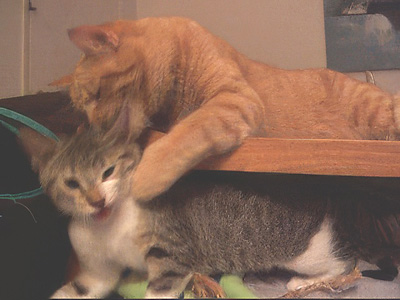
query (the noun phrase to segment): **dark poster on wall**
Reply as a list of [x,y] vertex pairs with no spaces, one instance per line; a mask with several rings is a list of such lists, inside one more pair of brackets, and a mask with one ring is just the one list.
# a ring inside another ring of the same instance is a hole
[[400,0],[324,0],[327,64],[328,68],[343,72],[350,72],[374,70],[400,69]]

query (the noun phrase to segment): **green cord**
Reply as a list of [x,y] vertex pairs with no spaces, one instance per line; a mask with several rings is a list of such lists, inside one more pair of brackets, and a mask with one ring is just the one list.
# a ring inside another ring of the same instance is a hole
[[[57,136],[51,131],[47,128],[35,121],[21,114],[11,110],[1,107],[0,108],[0,114],[8,118],[13,119],[33,129],[43,135],[51,138],[57,141],[59,140]],[[0,198],[1,200],[5,199],[14,201],[14,203],[17,203],[16,200],[31,198],[39,195],[43,193],[42,187],[26,192],[15,194],[0,194]],[[5,121],[0,120],[0,124],[15,134],[19,136],[19,130],[15,127]]]
[[43,191],[42,187],[39,187],[39,188],[26,192],[15,194],[0,194],[0,200],[3,199],[7,199],[14,200],[14,203],[16,199],[17,200],[23,199],[32,198],[39,195],[43,193]]
[[[50,130],[39,123],[21,114],[11,110],[4,108],[0,108],[0,115],[13,119],[31,128],[45,136],[49,137],[57,141],[59,140],[57,136],[51,131]],[[19,132],[18,129],[9,124],[4,121],[0,122],[7,128],[18,135]]]
[[2,120],[0,120],[0,123],[5,127],[11,131],[13,133],[17,135],[19,134],[19,133],[18,129],[13,126]]

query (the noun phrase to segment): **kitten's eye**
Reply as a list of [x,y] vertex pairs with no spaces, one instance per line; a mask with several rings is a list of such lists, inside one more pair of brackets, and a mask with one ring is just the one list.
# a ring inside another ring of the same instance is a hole
[[77,183],[79,182],[73,179],[70,179],[65,181],[66,186],[72,189],[76,189],[80,187],[79,183]]
[[102,177],[103,181],[107,179],[107,178],[113,174],[115,167],[116,166],[113,166],[109,168],[103,173]]

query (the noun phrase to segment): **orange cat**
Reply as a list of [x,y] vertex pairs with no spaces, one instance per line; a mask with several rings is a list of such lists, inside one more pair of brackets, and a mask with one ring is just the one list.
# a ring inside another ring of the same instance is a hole
[[147,200],[166,190],[182,175],[208,156],[224,153],[238,147],[247,136],[259,136],[293,138],[326,138],[395,140],[399,133],[398,106],[393,96],[368,83],[364,83],[328,69],[303,70],[289,71],[271,67],[249,59],[193,21],[178,17],[165,18],[150,18],[134,21],[118,21],[96,26],[80,26],[69,31],[70,40],[85,53],[72,74],[67,76],[54,84],[69,84],[71,100],[77,108],[86,111],[91,123],[110,128],[120,112],[129,112],[131,134],[134,139],[149,126],[169,133],[146,148],[132,180],[132,192],[138,200]]

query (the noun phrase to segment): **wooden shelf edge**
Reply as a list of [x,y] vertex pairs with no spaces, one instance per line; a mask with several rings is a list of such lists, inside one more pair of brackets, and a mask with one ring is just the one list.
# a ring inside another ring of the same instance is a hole
[[[400,177],[400,141],[353,140],[313,139],[286,139],[251,137],[246,139],[240,147],[230,153],[216,157],[211,157],[200,164],[194,169],[207,170],[239,171],[250,172],[282,173],[293,174],[335,175],[350,176],[385,177]],[[158,132],[152,132],[150,141],[151,143],[164,135]]]

